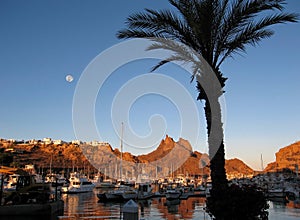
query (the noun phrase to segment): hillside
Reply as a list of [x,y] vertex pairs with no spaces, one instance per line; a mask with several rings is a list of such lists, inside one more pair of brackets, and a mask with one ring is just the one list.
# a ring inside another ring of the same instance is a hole
[[[88,145],[79,145],[67,143],[59,145],[39,143],[37,144],[28,144],[8,143],[3,140],[0,144],[2,151],[14,150],[10,154],[14,157],[13,165],[23,167],[27,164],[33,164],[40,170],[49,171],[51,165],[51,170],[71,169],[75,168],[88,170],[91,172],[101,172],[114,178],[118,177],[120,173],[120,161],[121,153],[118,149],[114,149],[109,145],[100,145],[96,146]],[[172,138],[167,135],[160,143],[156,150],[144,155],[135,156],[128,152],[122,153],[122,161],[123,173],[130,177],[134,177],[137,173],[144,172],[148,173],[151,177],[167,176],[172,174],[185,174],[198,175],[209,174],[209,160],[208,155],[193,150],[189,142],[181,138],[176,143]],[[238,159],[226,160],[226,170],[228,175],[235,176],[239,173],[246,175],[252,174],[253,170]]]
[[225,161],[225,167],[227,175],[230,178],[238,178],[245,177],[254,173],[254,170],[247,165],[242,161],[236,158],[228,160]]
[[288,169],[295,171],[296,171],[296,166],[299,166],[300,160],[300,141],[299,141],[280,149],[279,151],[275,153],[276,157],[276,161],[268,164],[264,171],[267,172],[274,172],[279,170]]

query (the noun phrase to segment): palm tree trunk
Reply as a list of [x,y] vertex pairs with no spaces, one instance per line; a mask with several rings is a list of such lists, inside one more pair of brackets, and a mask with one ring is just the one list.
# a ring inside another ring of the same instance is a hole
[[[227,183],[225,167],[225,150],[223,138],[224,137],[223,132],[223,126],[221,114],[221,106],[218,100],[218,95],[207,97],[206,93],[205,95],[201,97],[205,100],[205,104],[204,108],[207,125],[208,141],[209,151],[210,165],[212,184],[212,190],[218,192],[216,191],[223,192],[227,187]],[[202,94],[205,91],[201,90]],[[219,92],[215,94],[220,94]],[[199,84],[198,87],[199,90]]]
[[207,127],[209,155],[210,162],[210,166],[212,185],[212,190],[217,192],[218,190],[224,191],[227,187],[227,182],[225,168],[225,150],[223,138],[224,138],[223,129],[221,106],[219,101],[219,97],[224,93],[221,91],[217,91],[210,86],[209,92],[213,94],[207,94],[205,89],[201,86],[200,79],[197,83],[197,88],[199,92],[198,100],[205,100],[205,104],[204,108]]

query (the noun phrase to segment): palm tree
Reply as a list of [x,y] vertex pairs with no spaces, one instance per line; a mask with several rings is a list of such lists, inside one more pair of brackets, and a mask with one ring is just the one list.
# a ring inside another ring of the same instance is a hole
[[[212,184],[213,190],[220,193],[227,188],[227,182],[225,170],[225,159],[223,137],[223,130],[221,120],[221,110],[218,99],[224,92],[226,79],[220,70],[221,64],[228,58],[237,53],[245,53],[247,45],[255,46],[263,39],[271,37],[274,33],[269,27],[275,24],[291,22],[296,22],[298,18],[297,14],[283,12],[285,0],[169,0],[169,3],[173,6],[175,10],[157,10],[147,9],[143,12],[130,15],[126,21],[126,28],[117,33],[117,38],[150,38],[157,42],[150,49],[164,48],[174,52],[174,56],[160,62],[153,68],[153,70],[169,62],[174,60],[194,62],[195,66],[195,60],[187,55],[184,48],[180,53],[178,50],[179,46],[183,44],[192,49],[198,54],[203,57],[213,70],[211,73],[216,77],[220,85],[219,89],[214,91],[213,99],[208,97],[209,95],[204,88],[202,83],[197,80],[197,87],[199,94],[197,99],[204,101],[204,106],[207,128]],[[221,137],[221,141],[216,147],[212,130],[213,119],[217,121],[218,129],[222,133]],[[181,43],[176,46],[172,46],[162,39],[175,41]],[[201,76],[200,68],[196,67],[193,78]],[[217,109],[220,114],[216,117],[212,117],[212,107]]]

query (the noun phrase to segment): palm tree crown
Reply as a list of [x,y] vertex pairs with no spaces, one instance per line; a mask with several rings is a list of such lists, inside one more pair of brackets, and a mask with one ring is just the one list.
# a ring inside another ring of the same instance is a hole
[[[290,22],[296,22],[298,15],[293,13],[283,13],[284,0],[187,0],[169,0],[170,4],[176,8],[176,11],[166,10],[159,10],[145,9],[145,12],[137,13],[128,17],[126,21],[127,28],[116,33],[118,38],[164,38],[178,41],[190,47],[203,56],[206,60],[216,71],[222,87],[225,86],[225,79],[219,71],[219,68],[225,59],[231,56],[235,53],[245,52],[247,44],[255,45],[263,39],[272,36],[274,32],[267,28],[274,24]],[[161,61],[156,68],[166,63]]]

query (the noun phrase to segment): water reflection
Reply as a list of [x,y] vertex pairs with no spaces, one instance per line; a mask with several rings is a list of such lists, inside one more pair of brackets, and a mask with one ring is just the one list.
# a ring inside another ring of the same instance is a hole
[[300,219],[300,210],[299,201],[297,200],[293,201],[284,202],[280,201],[274,201],[270,202],[269,217],[269,219],[282,220],[289,220]]
[[[186,200],[175,200],[169,201],[164,198],[157,198],[150,200],[140,201],[138,202],[139,208],[139,216],[141,220],[149,219],[154,220],[167,219],[169,220],[184,219],[196,220],[211,219],[204,210],[205,202],[205,198],[190,198]],[[60,216],[59,219],[73,220],[76,219],[122,219],[122,215],[121,211],[123,206],[126,203],[110,202],[99,202],[95,192],[71,195],[63,195],[62,198],[64,200],[65,204],[64,216]],[[287,203],[283,203],[279,201],[270,202],[269,217],[270,220],[276,219],[291,220],[300,219],[300,202],[296,201]]]
[[[173,200],[169,201],[164,198],[157,198],[150,200],[138,201],[140,219],[199,219],[200,215],[203,217],[205,213],[203,209],[205,202],[205,198],[191,198],[187,200]],[[65,201],[65,205],[64,216],[60,216],[59,219],[77,219],[81,218],[88,219],[122,219],[122,213],[121,213],[124,203],[112,202],[99,202],[96,193],[88,193],[69,195],[62,195],[62,199]]]
[[156,206],[163,219],[194,219],[196,217],[204,216],[206,215],[206,214],[203,208],[204,208],[205,202],[205,198],[190,198],[186,200],[166,200],[165,198],[161,198],[159,199],[153,199],[153,204],[154,208]]
[[73,194],[66,194],[62,195],[62,198],[65,202],[64,212],[64,216],[61,216],[60,219],[76,219],[80,218],[89,219],[88,217],[95,219],[95,217],[99,217],[99,219],[101,215],[101,219],[107,219],[105,218],[114,219],[120,219],[120,204],[113,203],[108,203],[98,204],[98,200],[96,196],[93,192],[89,192],[91,193]]

